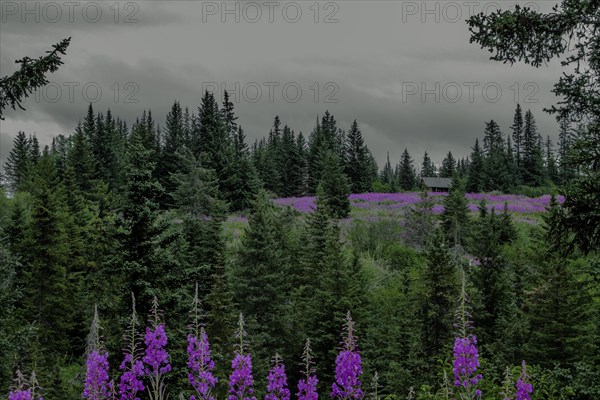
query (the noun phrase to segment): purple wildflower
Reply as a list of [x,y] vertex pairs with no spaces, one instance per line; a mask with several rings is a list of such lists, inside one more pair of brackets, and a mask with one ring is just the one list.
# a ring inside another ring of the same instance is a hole
[[298,383],[298,400],[318,400],[318,396],[317,389],[318,379],[316,375],[310,375],[305,379],[301,379]]
[[516,396],[516,400],[532,400],[530,395],[533,391],[533,387],[532,384],[528,383],[528,376],[526,372],[526,364],[524,360],[522,363],[522,371],[516,385],[517,391]]
[[230,377],[229,385],[230,387],[228,400],[256,400],[255,396],[248,397],[253,394],[253,387],[252,364],[250,354],[239,354],[238,352],[232,362],[232,373]]
[[86,374],[83,395],[82,393],[82,398],[92,400],[103,400],[109,398],[114,384],[109,379],[109,374],[108,353],[104,352],[102,355],[98,350],[94,350],[87,356],[86,367]]
[[8,394],[8,400],[32,400],[32,396],[31,391],[30,389],[24,390],[18,389]]
[[17,369],[15,381],[15,386],[10,389],[8,396],[8,400],[43,400],[43,398],[35,393],[38,388],[35,372],[32,372],[29,381],[22,372]]
[[247,346],[244,338],[248,335],[247,334],[244,329],[244,322],[243,315],[240,313],[238,325],[235,336],[240,341],[236,345],[235,356],[232,362],[232,372],[229,378],[229,393],[228,400],[256,400],[255,396],[248,397],[254,393],[253,386],[252,366],[251,355],[249,354],[244,354]]
[[[455,339],[454,348],[454,356],[453,369],[455,380],[454,385],[462,387],[467,390],[476,385],[482,378],[482,374],[475,374],[480,365],[478,351],[476,345],[477,341],[475,335],[468,335],[465,337],[459,337]],[[482,393],[478,390],[476,390],[476,394],[479,398]]]
[[318,394],[317,389],[318,381],[313,364],[311,354],[310,339],[307,338],[302,357],[304,368],[302,372],[305,377],[304,379],[300,379],[298,383],[298,400],[318,400]]
[[170,372],[172,368],[169,362],[169,355],[166,349],[168,342],[164,322],[160,321],[162,316],[159,310],[158,300],[154,296],[151,312],[150,327],[146,327],[144,342],[146,346],[145,350],[145,354],[142,360],[144,364],[144,374],[149,378],[150,384],[148,388],[150,400],[163,400],[168,398],[165,389],[164,374]]
[[141,360],[134,360],[132,354],[126,354],[123,362],[121,363],[120,368],[124,372],[120,379],[119,388],[120,400],[141,400],[135,395],[139,392],[143,392],[145,388],[141,378],[144,374],[144,366]]
[[335,381],[332,385],[332,390],[331,397],[335,397],[341,399],[362,399],[364,396],[361,386],[360,375],[362,375],[361,358],[359,353],[356,348],[356,339],[354,335],[354,324],[349,311],[346,318],[346,323],[345,327],[346,333],[343,348],[338,355],[336,359],[336,368]]
[[191,395],[190,400],[214,400],[214,397],[210,395],[211,391],[214,387],[217,381],[211,372],[215,366],[210,356],[210,349],[207,335],[202,327],[199,338],[193,335],[188,335],[188,344],[187,351],[189,356],[188,367],[191,371],[188,374],[188,379],[190,383],[200,396]]
[[124,338],[128,346],[124,350],[124,358],[119,368],[123,373],[120,378],[119,389],[119,400],[140,400],[137,394],[145,390],[145,386],[141,379],[144,374],[144,366],[141,360],[138,359],[140,338],[136,328],[138,324],[137,314],[135,310],[135,299],[132,294],[132,313],[128,329]]
[[153,328],[147,327],[145,337],[146,350],[143,359],[145,366],[145,371],[146,375],[150,375],[163,374],[171,371],[171,367],[169,363],[169,356],[165,348],[168,342],[167,336],[165,330],[165,325],[161,323],[157,326]]
[[287,384],[287,377],[285,371],[285,367],[278,355],[275,355],[275,364],[269,373],[267,379],[268,383],[267,388],[267,395],[265,396],[265,400],[290,400],[290,391]]

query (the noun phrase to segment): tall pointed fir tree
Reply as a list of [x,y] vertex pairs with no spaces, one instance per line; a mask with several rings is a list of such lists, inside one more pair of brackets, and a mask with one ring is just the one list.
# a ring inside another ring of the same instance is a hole
[[540,186],[543,182],[543,155],[541,145],[541,137],[538,132],[536,122],[531,110],[528,110],[525,115],[524,131],[523,136],[522,162],[521,164],[522,178],[523,184],[533,186]]
[[[68,221],[68,214],[65,206],[64,189],[57,175],[53,158],[45,150],[35,170],[33,198],[33,208],[31,214],[31,223],[27,238],[28,250],[23,256],[23,264],[30,272],[29,281],[24,290],[27,313],[32,318],[29,322],[38,326],[38,341],[43,344],[45,350],[42,356],[43,367],[37,370],[46,382],[56,383],[60,380],[56,366],[61,355],[74,354],[76,349],[73,335],[76,330],[76,322],[74,315],[77,303],[68,299],[77,298],[77,272],[72,265],[69,252],[69,238],[66,232]],[[53,384],[47,396],[60,396],[57,386]]]
[[319,374],[319,380],[329,387],[333,379],[331,360],[335,358],[335,350],[339,341],[338,324],[342,323],[348,310],[359,310],[364,301],[363,289],[365,284],[357,264],[348,263],[343,255],[339,237],[340,231],[336,221],[331,218],[331,212],[324,200],[324,194],[319,186],[317,194],[317,208],[309,217],[302,240],[305,245],[300,261],[294,273],[296,290],[294,296],[294,320],[299,327],[295,328],[315,339],[311,341]]
[[456,161],[451,152],[448,152],[447,156],[446,156],[442,162],[442,163],[439,176],[442,177],[446,178],[450,178],[453,176],[456,171],[457,165]]
[[289,280],[289,251],[287,247],[285,229],[280,211],[272,202],[265,192],[260,192],[257,196],[246,228],[241,239],[241,243],[232,272],[232,281],[234,297],[238,302],[237,308],[245,315],[248,326],[253,332],[251,343],[256,355],[255,364],[257,372],[262,376],[267,375],[269,355],[275,352],[285,355],[286,325],[281,322],[286,320],[286,306],[291,288]]
[[513,123],[511,126],[514,149],[515,159],[519,175],[519,179],[522,174],[521,172],[523,156],[524,125],[522,109],[519,103],[517,105],[513,119]]
[[400,189],[404,191],[408,191],[413,189],[416,185],[416,174],[414,168],[413,161],[406,147],[402,155],[398,167],[398,180]]
[[322,118],[320,124],[318,121],[309,138],[308,161],[309,189],[311,193],[315,193],[318,185],[322,178],[323,164],[327,151],[332,151],[339,155],[341,152],[336,122],[333,115],[326,111]]
[[469,214],[468,202],[465,196],[463,182],[457,179],[454,179],[450,188],[449,193],[443,200],[444,211],[441,216],[441,225],[443,230],[450,245],[454,247],[455,251],[459,251],[466,243],[468,236],[470,219]]
[[368,155],[368,151],[356,120],[355,119],[346,135],[345,152],[346,153],[345,172],[349,180],[351,191],[354,193],[362,193],[369,190],[371,186]]
[[424,351],[429,360],[429,366],[434,365],[436,360],[440,357],[449,345],[452,335],[453,311],[459,290],[456,266],[443,233],[439,228],[431,236],[427,249],[427,264],[422,274],[422,281],[425,292],[421,304],[423,327],[423,333]]
[[157,278],[153,274],[151,257],[154,239],[157,233],[154,226],[158,213],[159,206],[158,199],[163,195],[163,188],[153,175],[155,168],[155,154],[153,150],[146,147],[147,131],[145,125],[135,124],[127,151],[127,165],[124,188],[125,192],[125,200],[122,207],[123,224],[125,229],[122,241],[124,248],[124,262],[122,267],[126,284],[125,293],[134,293],[142,307],[149,309],[153,295],[151,291],[153,278]]
[[30,142],[24,132],[19,131],[13,142],[13,146],[4,165],[5,176],[8,180],[10,189],[14,192],[25,190],[28,188],[27,181],[31,176],[33,162],[30,151]]
[[436,175],[435,167],[427,151],[425,151],[423,158],[423,160],[421,166],[421,177],[432,177]]
[[575,169],[569,159],[569,157],[571,146],[571,129],[570,124],[567,118],[561,118],[559,121],[559,131],[558,154],[559,182],[564,185],[570,182],[570,181],[575,175],[574,171]]
[[380,174],[379,180],[386,186],[386,190],[394,192],[397,190],[397,182],[395,174],[390,162],[389,153],[388,151],[387,155],[387,159],[385,164]]
[[545,146],[545,161],[546,177],[550,183],[555,184],[559,182],[558,170],[552,142],[549,135],[548,135],[546,139]]
[[470,157],[470,163],[468,169],[466,184],[466,191],[470,193],[477,193],[482,190],[483,172],[483,153],[481,148],[479,144],[479,140],[477,137]]
[[174,202],[170,195],[176,191],[178,185],[173,178],[174,174],[181,172],[180,155],[186,145],[185,129],[182,109],[180,103],[176,101],[172,106],[170,111],[167,115],[164,131],[164,145],[160,155],[160,162],[158,166],[158,172],[159,180],[165,191],[165,196],[160,199],[163,206],[172,206]]
[[322,189],[322,201],[326,204],[328,209],[331,213],[331,216],[335,218],[346,218],[350,212],[350,201],[348,196],[350,195],[350,187],[348,184],[347,179],[344,173],[337,154],[331,151],[325,151],[322,155],[323,159],[322,164],[322,178],[318,186]]
[[428,240],[431,233],[435,227],[435,216],[433,212],[433,208],[435,204],[434,200],[429,194],[427,188],[423,185],[421,188],[419,195],[419,201],[411,206],[406,217],[406,227],[405,241],[413,246],[420,248],[424,248]]
[[492,191],[497,190],[507,192],[510,185],[510,178],[507,167],[507,160],[504,142],[502,134],[498,125],[493,119],[486,125],[484,135],[483,156],[482,190],[487,191]]

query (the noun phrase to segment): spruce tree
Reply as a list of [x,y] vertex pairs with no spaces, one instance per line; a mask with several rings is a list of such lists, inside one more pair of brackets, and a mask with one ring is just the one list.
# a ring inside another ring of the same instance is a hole
[[524,184],[532,186],[540,186],[543,182],[543,156],[541,148],[541,137],[538,132],[536,122],[532,113],[529,109],[525,115],[525,121],[523,138],[522,173],[522,180]]
[[427,250],[427,263],[422,275],[422,282],[425,292],[421,304],[423,328],[424,351],[429,360],[429,365],[433,365],[450,343],[453,335],[452,322],[455,305],[459,290],[456,267],[449,248],[442,231],[436,230],[432,235]]
[[328,151],[323,154],[323,162],[322,179],[319,185],[322,189],[323,193],[323,197],[322,201],[327,205],[328,210],[332,213],[331,216],[335,218],[346,218],[350,212],[350,201],[348,197],[350,193],[350,188],[348,184],[347,179],[342,169],[338,155],[332,151]]
[[499,126],[495,121],[492,120],[486,124],[483,151],[484,156],[483,161],[482,186],[483,190],[488,191],[492,191],[497,190],[507,192],[510,185],[510,178],[507,166],[507,157],[505,151],[504,141]]
[[457,166],[456,160],[454,158],[451,152],[448,152],[447,156],[444,159],[441,166],[439,176],[442,177],[446,178],[450,178],[455,174]]
[[436,176],[435,166],[434,165],[430,157],[429,156],[427,151],[425,151],[421,167],[421,177],[431,177]]
[[9,187],[15,192],[28,189],[27,181],[30,177],[33,164],[30,151],[30,142],[23,131],[19,131],[13,142],[13,146],[8,156],[7,161],[4,166],[6,176],[9,182]]
[[243,234],[240,247],[232,273],[232,279],[234,298],[239,302],[237,307],[244,315],[253,333],[251,342],[255,351],[257,371],[263,375],[267,374],[270,355],[276,352],[283,355],[286,333],[280,322],[285,318],[285,307],[290,289],[288,275],[290,266],[285,240],[284,228],[280,212],[264,192],[260,192],[254,202],[252,212],[249,217],[249,223]]
[[556,160],[554,153],[552,142],[548,134],[545,144],[545,156],[546,176],[549,181],[554,184],[558,183],[559,179],[558,174],[558,170]]
[[512,132],[512,136],[515,153],[515,159],[517,166],[519,174],[521,175],[521,171],[523,156],[524,124],[523,119],[523,115],[522,110],[520,104],[517,104],[511,128]]
[[477,193],[482,190],[483,172],[483,154],[477,137],[470,157],[470,163],[468,169],[468,173],[466,183],[466,191],[470,193]]
[[382,183],[386,185],[387,191],[392,191],[392,192],[396,191],[397,187],[397,180],[391,165],[389,155],[389,151],[387,154],[387,160],[382,170],[379,178]]
[[[172,106],[170,111],[166,117],[166,122],[164,130],[164,146],[161,153],[161,161],[159,167],[159,176],[161,185],[164,187],[166,193],[173,193],[177,188],[177,183],[173,179],[173,174],[179,173],[182,168],[180,164],[180,154],[186,144],[185,129],[184,125],[183,112],[180,104],[176,101]],[[160,200],[164,206],[173,205],[173,201],[167,196]]]
[[34,201],[31,216],[31,223],[27,238],[27,251],[22,255],[24,267],[29,271],[30,279],[24,290],[27,301],[26,308],[30,317],[35,319],[35,323],[39,326],[39,339],[47,351],[45,358],[46,366],[53,370],[57,355],[71,353],[74,349],[70,340],[75,321],[73,317],[77,303],[68,300],[76,296],[71,267],[69,248],[70,239],[67,235],[66,228],[68,215],[64,203],[64,189],[57,176],[54,161],[46,151],[35,169],[33,197]]
[[419,195],[419,201],[410,207],[406,217],[406,237],[405,241],[409,244],[418,248],[424,248],[428,240],[431,233],[435,227],[435,216],[433,212],[433,208],[435,204],[434,200],[429,194],[426,187],[422,185]]
[[414,168],[413,161],[406,147],[400,159],[398,174],[398,179],[399,185],[401,190],[405,191],[409,191],[413,189],[416,185],[416,174]]
[[153,295],[151,291],[153,277],[151,256],[152,252],[153,240],[157,233],[154,226],[158,213],[159,204],[158,200],[163,192],[163,188],[153,175],[155,167],[155,160],[153,150],[147,148],[144,142],[146,133],[145,129],[134,128],[127,152],[128,159],[124,185],[125,195],[122,210],[123,223],[125,230],[122,240],[124,248],[124,257],[123,272],[125,276],[126,288],[123,290],[127,293],[133,293],[141,305],[148,308]]
[[362,193],[368,191],[371,186],[369,172],[367,147],[365,146],[363,137],[356,120],[354,120],[346,136],[345,150],[346,154],[345,171],[349,181],[352,193]]
[[448,195],[443,199],[444,210],[441,216],[441,225],[447,240],[457,251],[465,245],[468,237],[468,230],[470,221],[468,203],[465,196],[463,182],[457,179],[453,179]]
[[561,184],[567,184],[575,175],[573,165],[569,160],[569,156],[571,147],[571,129],[569,121],[565,118],[561,118],[559,122],[560,131],[559,129],[558,156],[559,179]]
[[80,124],[78,124],[71,138],[71,146],[68,157],[69,159],[69,165],[73,173],[76,185],[80,192],[85,196],[89,196],[94,182],[95,168],[95,163],[90,144],[84,133]]

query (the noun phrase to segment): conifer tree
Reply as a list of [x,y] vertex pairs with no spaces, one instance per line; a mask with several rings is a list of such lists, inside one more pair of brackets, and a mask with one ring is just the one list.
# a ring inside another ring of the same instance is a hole
[[152,149],[148,149],[144,143],[146,130],[134,128],[127,152],[128,162],[124,188],[126,200],[123,204],[122,214],[124,226],[126,230],[123,239],[125,261],[123,268],[126,278],[127,292],[132,292],[142,305],[148,308],[152,297],[151,289],[153,276],[151,256],[152,242],[156,234],[154,224],[158,214],[158,199],[162,196],[163,188],[153,175],[155,167],[155,161]]
[[428,240],[431,233],[435,227],[435,216],[433,212],[434,200],[429,194],[426,187],[422,185],[419,195],[420,200],[411,207],[407,214],[406,221],[406,242],[418,248],[424,248]]
[[517,104],[513,121],[511,128],[515,154],[515,159],[520,175],[521,171],[523,156],[523,142],[524,128],[523,115],[522,110],[520,104]]
[[456,267],[442,230],[435,230],[432,235],[427,250],[427,265],[423,272],[422,281],[425,292],[421,305],[422,311],[424,350],[429,360],[429,365],[433,364],[450,342],[452,337],[453,312],[459,289]]
[[447,156],[444,159],[441,166],[439,176],[442,177],[446,178],[450,178],[455,174],[457,166],[456,160],[454,158],[451,152],[448,152]]
[[387,160],[382,170],[379,178],[381,182],[387,186],[387,190],[392,192],[396,191],[397,187],[396,177],[392,168],[389,157],[389,151],[387,154]]
[[559,126],[558,159],[559,176],[561,184],[566,184],[575,176],[573,166],[569,160],[569,156],[571,147],[571,129],[569,121],[565,118],[561,118],[559,121]]
[[510,178],[508,174],[507,164],[507,160],[503,138],[499,126],[495,121],[492,120],[486,124],[483,151],[484,156],[483,161],[482,186],[483,190],[488,191],[499,190],[504,192],[508,191],[510,183]]
[[559,182],[558,174],[558,170],[554,153],[552,142],[548,134],[545,145],[545,157],[546,175],[549,181],[555,184]]
[[243,234],[233,273],[233,297],[239,301],[238,309],[244,314],[253,332],[252,344],[255,349],[257,370],[265,375],[268,369],[269,354],[276,352],[284,354],[286,332],[281,323],[286,313],[285,306],[291,288],[287,278],[290,266],[288,252],[286,248],[284,229],[280,212],[264,192],[260,192],[254,202],[248,225]]
[[368,162],[368,150],[364,143],[363,137],[356,120],[354,120],[346,136],[345,150],[346,154],[345,171],[349,181],[352,193],[362,193],[368,191],[371,186],[370,176]]
[[479,144],[479,140],[476,138],[475,144],[472,150],[466,183],[466,191],[470,193],[477,193],[482,190],[483,172],[483,154],[481,148]]
[[457,251],[465,245],[468,236],[469,216],[469,210],[465,196],[463,182],[457,179],[453,179],[448,195],[443,199],[444,210],[441,216],[441,222],[442,228],[447,240]]
[[[164,132],[164,147],[161,153],[161,161],[159,167],[159,176],[161,185],[164,187],[166,193],[173,193],[177,188],[177,184],[173,179],[173,174],[177,174],[181,171],[180,158],[180,154],[186,144],[185,129],[183,115],[183,111],[180,104],[176,101],[172,106],[170,111],[166,117],[166,122]],[[166,196],[161,200],[164,205],[172,205],[172,200]]]
[[25,289],[28,315],[33,316],[39,327],[39,339],[48,352],[45,357],[46,365],[51,370],[57,354],[70,353],[74,349],[69,340],[74,325],[73,314],[77,304],[67,299],[72,299],[75,294],[74,282],[70,279],[71,265],[69,254],[69,238],[66,233],[67,215],[64,204],[64,190],[58,178],[52,157],[46,151],[35,170],[34,181],[35,190],[33,194],[34,201],[31,217],[32,221],[27,239],[27,251],[24,255],[23,263],[29,271],[30,279]]
[[8,156],[7,161],[4,166],[6,176],[8,179],[11,190],[15,192],[27,189],[27,181],[30,177],[31,172],[33,165],[31,158],[30,147],[30,142],[23,131],[19,131],[13,142],[13,146]]
[[430,157],[429,156],[427,151],[425,151],[421,167],[421,177],[431,177],[436,176],[435,166],[434,165]]
[[332,151],[328,151],[323,154],[323,162],[322,179],[319,185],[323,190],[322,201],[325,203],[333,218],[346,218],[350,212],[350,201],[348,197],[350,193],[350,189],[345,175],[340,164],[338,155]]
[[413,189],[416,185],[416,174],[414,168],[413,161],[406,147],[402,154],[401,159],[399,163],[398,174],[398,181],[400,189],[405,191],[409,191]]
[[531,111],[529,109],[525,115],[525,120],[523,137],[522,162],[522,180],[524,184],[532,186],[538,186],[542,184],[543,174],[543,156],[541,148],[541,137],[538,132],[535,119]]
[[89,196],[92,188],[95,172],[95,163],[89,142],[84,133],[80,124],[79,123],[72,136],[71,140],[72,142],[68,157],[69,157],[69,165],[73,173],[76,185],[80,192],[84,195]]

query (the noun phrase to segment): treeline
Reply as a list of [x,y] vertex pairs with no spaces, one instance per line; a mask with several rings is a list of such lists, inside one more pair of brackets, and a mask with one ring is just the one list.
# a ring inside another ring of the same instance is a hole
[[517,105],[510,134],[504,135],[499,126],[494,120],[485,123],[483,140],[476,139],[469,157],[456,159],[450,150],[439,166],[434,163],[426,151],[423,156],[420,168],[416,168],[414,160],[406,148],[401,155],[399,161],[393,168],[388,154],[387,161],[379,174],[379,179],[373,187],[374,191],[390,192],[415,190],[419,185],[421,177],[433,177],[437,176],[447,178],[457,177],[466,180],[466,191],[472,193],[496,191],[507,193],[518,191],[523,191],[523,187],[549,187],[567,185],[577,174],[576,168],[567,160],[571,150],[573,133],[569,123],[565,120],[560,120],[558,149],[554,146],[548,134],[545,139],[538,131],[533,113],[529,110],[524,115],[520,105]]
[[[298,197],[315,194],[328,163],[341,170],[346,183],[340,190],[351,193],[408,191],[419,189],[421,177],[456,177],[465,179],[467,192],[498,191],[504,192],[519,191],[520,186],[533,187],[561,186],[569,182],[577,173],[574,167],[566,162],[571,146],[571,129],[569,123],[561,120],[558,151],[548,136],[544,141],[537,129],[534,116],[529,110],[523,115],[520,105],[516,108],[511,135],[504,136],[495,120],[486,123],[482,146],[477,138],[469,157],[456,159],[450,150],[439,165],[425,152],[418,169],[407,148],[403,151],[397,164],[393,167],[389,157],[380,171],[355,119],[347,131],[338,127],[334,116],[326,112],[306,139],[301,131],[297,134],[277,116],[267,136],[248,146],[243,128],[238,124],[233,105],[225,91],[223,104],[219,107],[212,94],[206,93],[196,115],[175,102],[166,117],[165,127],[157,126],[150,111],[143,113],[129,130],[126,122],[112,116],[110,111],[95,115],[91,105],[83,121],[70,136],[59,135],[52,140],[51,153],[61,157],[59,168],[64,168],[68,157],[72,158],[75,177],[80,181],[90,178],[103,181],[111,191],[122,192],[124,185],[123,175],[128,143],[136,132],[156,163],[153,174],[166,192],[173,192],[175,185],[170,175],[182,171],[181,154],[188,152],[197,159],[201,158],[204,166],[215,171],[219,188],[230,211],[246,210],[259,189],[264,188],[279,197]],[[13,191],[26,189],[27,172],[41,155],[37,137],[19,131],[5,167],[5,178]],[[170,196],[163,196],[158,203],[162,210],[174,204]]]

